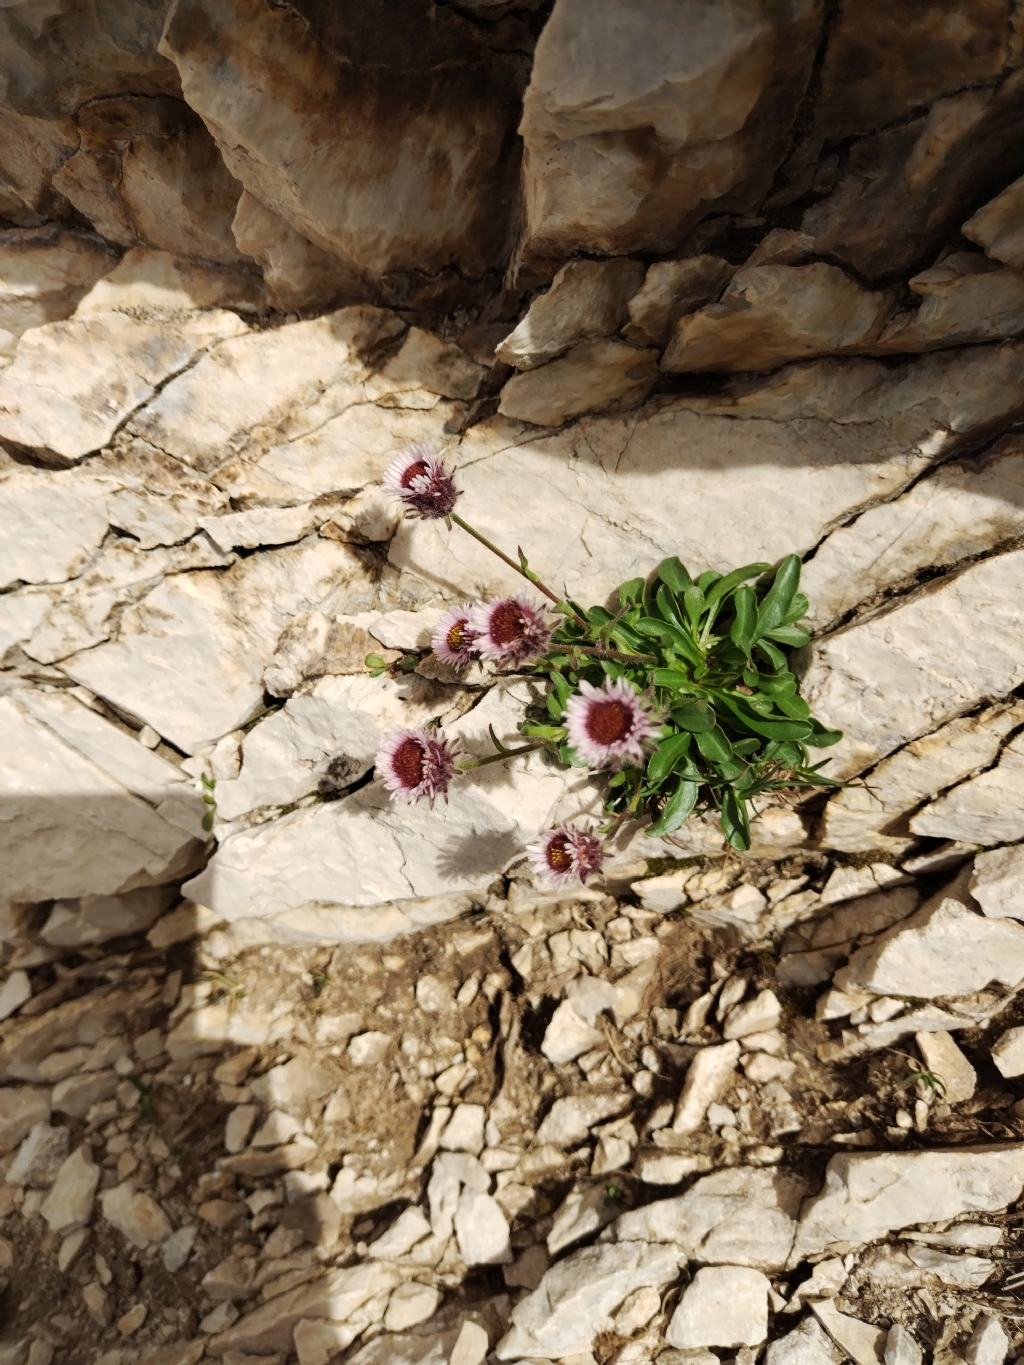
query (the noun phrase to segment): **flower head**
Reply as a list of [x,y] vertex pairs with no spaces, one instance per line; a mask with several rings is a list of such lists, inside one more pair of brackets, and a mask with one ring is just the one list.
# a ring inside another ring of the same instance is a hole
[[562,825],[543,832],[527,849],[527,855],[534,872],[549,885],[562,888],[576,881],[584,884],[590,876],[600,871],[604,858],[604,848],[600,838],[582,827],[569,825]]
[[386,787],[395,799],[411,804],[425,799],[432,806],[437,796],[447,797],[449,784],[456,771],[455,762],[457,751],[441,733],[432,734],[424,729],[404,729],[394,732],[385,738],[376,756],[376,767]]
[[656,733],[658,726],[642,703],[635,689],[624,679],[606,679],[600,688],[586,681],[580,682],[579,691],[566,703],[565,716],[569,742],[584,762],[592,766],[618,769],[628,763],[640,764],[643,760],[645,746]]
[[505,663],[519,663],[538,656],[545,651],[550,641],[551,627],[542,609],[523,597],[512,596],[476,607],[470,618],[470,624],[477,637],[476,647],[481,656]]
[[459,493],[455,486],[454,475],[428,446],[417,444],[406,449],[393,460],[385,473],[383,481],[385,488],[398,498],[411,514],[426,518],[447,517],[452,511]]
[[468,605],[452,607],[439,620],[431,636],[431,645],[434,655],[443,662],[457,668],[464,668],[477,657],[476,644],[476,635],[470,623],[473,608]]

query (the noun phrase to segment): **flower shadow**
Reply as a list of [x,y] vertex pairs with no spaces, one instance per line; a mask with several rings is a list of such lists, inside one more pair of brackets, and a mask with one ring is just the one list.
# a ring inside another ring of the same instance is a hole
[[507,830],[465,835],[453,838],[438,847],[437,866],[439,873],[448,878],[460,878],[484,876],[490,874],[496,878],[515,857],[523,855],[522,840],[515,830]]

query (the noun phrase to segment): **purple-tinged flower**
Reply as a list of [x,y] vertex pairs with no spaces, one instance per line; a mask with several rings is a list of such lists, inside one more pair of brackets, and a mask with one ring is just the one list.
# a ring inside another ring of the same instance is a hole
[[629,763],[640,765],[643,761],[645,747],[656,734],[658,726],[644,706],[634,688],[625,679],[608,679],[599,688],[586,681],[580,682],[579,691],[566,703],[565,718],[569,743],[584,762],[592,766],[618,769]]
[[425,799],[432,806],[438,795],[447,799],[448,787],[456,771],[455,760],[458,750],[439,732],[432,734],[425,729],[403,730],[394,732],[385,738],[376,756],[376,768],[386,787],[395,799],[411,804]]
[[553,887],[564,887],[576,882],[585,884],[589,877],[599,872],[604,860],[604,848],[601,839],[580,826],[562,825],[543,832],[526,850],[529,861],[534,871],[541,880]]
[[524,597],[514,596],[483,604],[475,608],[470,618],[470,624],[476,635],[476,650],[484,657],[504,663],[520,663],[543,654],[550,642],[551,627],[543,610]]
[[446,518],[452,511],[459,493],[455,486],[454,475],[429,447],[418,444],[410,447],[396,457],[386,471],[383,480],[384,487],[402,502],[410,514],[425,518]]
[[438,620],[431,637],[432,652],[439,660],[456,668],[464,668],[477,657],[476,635],[470,623],[473,608],[469,605],[452,607]]

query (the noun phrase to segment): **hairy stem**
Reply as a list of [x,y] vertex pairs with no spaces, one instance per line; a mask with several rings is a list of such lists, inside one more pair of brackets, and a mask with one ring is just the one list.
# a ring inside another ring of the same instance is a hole
[[479,759],[470,759],[458,765],[460,772],[466,772],[520,755],[548,747],[549,741],[542,740],[513,749],[507,749]]
[[[459,515],[453,512],[448,519],[461,528],[502,561],[532,584],[550,600],[558,606],[562,606],[565,600],[559,596],[541,580],[539,576],[523,564],[516,561]],[[589,629],[588,623],[573,608],[573,616],[585,628]]]

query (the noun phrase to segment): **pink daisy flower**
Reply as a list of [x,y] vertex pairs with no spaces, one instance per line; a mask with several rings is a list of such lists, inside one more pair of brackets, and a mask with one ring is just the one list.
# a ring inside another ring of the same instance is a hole
[[563,887],[577,881],[584,884],[589,877],[600,871],[604,858],[604,848],[601,839],[594,834],[578,826],[562,825],[543,832],[526,850],[530,864],[539,878],[550,886]]
[[658,726],[646,709],[636,691],[626,680],[606,678],[600,688],[586,681],[580,682],[579,691],[566,703],[565,716],[569,742],[583,761],[591,766],[618,769],[630,763],[639,765],[644,761],[644,748],[656,733]]
[[418,444],[410,447],[397,456],[385,472],[383,480],[384,487],[402,502],[410,514],[426,518],[447,517],[452,511],[459,493],[455,486],[453,474],[428,446]]
[[551,627],[543,610],[523,597],[513,596],[480,605],[471,613],[470,624],[477,637],[476,650],[484,657],[505,663],[520,663],[544,653],[550,641]]
[[455,668],[464,668],[477,657],[475,633],[469,623],[473,609],[469,604],[451,608],[440,618],[432,633],[431,647],[435,657]]
[[376,756],[376,768],[386,787],[395,799],[411,804],[425,799],[432,806],[438,795],[447,798],[449,784],[456,772],[455,761],[457,751],[440,732],[432,734],[424,729],[404,730],[394,732],[385,738]]

